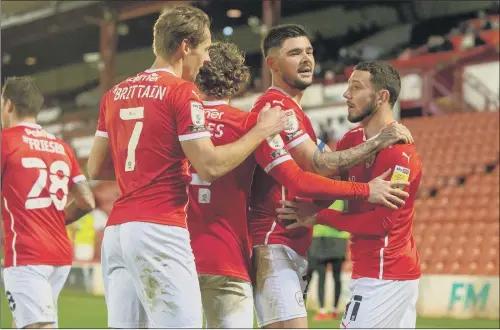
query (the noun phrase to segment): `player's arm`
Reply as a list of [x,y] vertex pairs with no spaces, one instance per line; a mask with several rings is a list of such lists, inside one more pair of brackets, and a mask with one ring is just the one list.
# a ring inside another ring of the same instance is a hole
[[[293,202],[282,201],[281,203],[286,207],[278,210],[280,219],[296,219],[297,222],[289,226],[290,229],[301,226],[309,226],[315,224],[320,224],[329,226],[337,229],[355,234],[366,235],[385,236],[390,230],[399,217],[401,211],[397,210],[393,210],[380,206],[376,206],[372,211],[355,214],[328,209],[324,209],[315,215],[305,215],[300,209],[306,207]],[[410,186],[414,181],[416,176],[410,172],[409,164],[404,159],[403,155],[395,148],[386,153],[387,161],[380,161],[375,163],[375,167],[373,171],[374,175],[378,175],[387,168],[392,168],[390,181],[398,180],[407,181],[405,191],[408,191]]]
[[106,101],[108,93],[106,93],[101,100],[99,117],[98,119],[97,128],[93,143],[89,156],[87,166],[87,172],[91,180],[105,180],[114,181],[116,180],[109,142],[105,119],[107,107],[106,106]]
[[69,187],[70,189],[68,199],[72,200],[68,205],[66,209],[66,224],[69,224],[81,218],[81,217],[95,208],[95,198],[89,185],[88,182],[79,165],[76,157],[72,149],[67,145],[66,151],[71,161],[71,179]]
[[329,201],[330,205],[332,200],[341,199],[364,199],[370,202],[385,205],[391,207],[392,205],[391,201],[398,205],[403,204],[403,198],[407,198],[407,193],[401,191],[393,187],[398,183],[392,183],[384,181],[383,178],[377,178],[368,183],[360,183],[345,181],[339,181],[330,179],[302,170],[294,161],[287,151],[282,148],[284,143],[280,135],[276,135],[261,144],[255,153],[256,160],[266,173],[271,176],[280,184],[287,188],[291,195],[321,200]]
[[277,107],[271,108],[268,104],[259,115],[256,125],[245,135],[234,143],[215,147],[210,138],[210,134],[205,128],[205,118],[203,106],[197,95],[194,84],[186,84],[175,91],[175,98],[171,104],[176,113],[177,130],[183,151],[202,180],[207,182],[211,182],[229,172],[243,162],[257,147],[263,141],[269,136],[273,135],[285,129],[285,114]]
[[87,165],[87,169],[90,179],[95,180],[102,180],[115,181],[116,179],[110,148],[109,141],[107,136],[97,135],[100,132],[98,131],[95,136],[91,150],[89,156]]
[[374,155],[381,150],[394,144],[399,141],[403,141],[407,143],[413,142],[413,139],[409,131],[402,124],[394,123],[388,127],[377,137],[369,141],[367,141],[355,147],[346,150],[327,152],[321,152],[310,138],[290,150],[291,155],[299,164],[303,168],[309,171],[315,172],[324,176],[332,176],[337,175],[341,172],[354,167]]
[[70,191],[70,195],[73,199],[68,205],[65,210],[66,214],[66,226],[76,221],[88,213],[95,209],[95,198],[87,181],[86,180],[74,184]]

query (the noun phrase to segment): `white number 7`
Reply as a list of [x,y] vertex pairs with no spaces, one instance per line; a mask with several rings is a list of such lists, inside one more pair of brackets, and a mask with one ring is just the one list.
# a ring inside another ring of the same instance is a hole
[[[135,153],[143,127],[143,121],[138,121],[135,125],[133,131],[129,140],[127,152],[127,157],[125,163],[125,172],[129,172],[135,170],[136,160]],[[144,118],[144,107],[136,107],[132,108],[126,108],[120,109],[120,118],[123,120],[136,120]]]

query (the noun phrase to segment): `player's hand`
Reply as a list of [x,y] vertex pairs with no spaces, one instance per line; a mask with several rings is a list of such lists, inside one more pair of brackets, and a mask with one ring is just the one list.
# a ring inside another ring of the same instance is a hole
[[404,125],[397,123],[393,123],[384,129],[377,138],[381,143],[380,149],[386,148],[400,142],[407,144],[410,144],[414,142],[414,140],[410,132]]
[[391,173],[391,169],[389,169],[378,177],[372,180],[368,183],[370,188],[370,194],[368,200],[368,202],[382,205],[395,210],[400,206],[404,205],[404,200],[410,195],[406,192],[402,190],[409,185],[409,182],[403,181],[385,181],[384,179]]
[[266,104],[259,114],[256,126],[264,132],[266,138],[272,136],[281,132],[287,128],[287,117],[284,111],[281,111],[281,107],[277,106],[271,108],[270,104],[266,102]]
[[284,207],[276,209],[277,214],[279,220],[296,220],[296,222],[291,224],[286,227],[286,229],[292,229],[300,227],[308,227],[312,226],[316,223],[317,219],[316,213],[311,215],[310,213],[313,208],[319,208],[314,203],[306,202],[294,202],[283,200],[279,203]]

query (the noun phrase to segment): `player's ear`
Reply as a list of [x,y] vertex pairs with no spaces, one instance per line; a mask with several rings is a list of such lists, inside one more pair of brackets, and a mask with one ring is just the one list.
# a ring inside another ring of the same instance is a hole
[[382,89],[379,93],[379,99],[381,104],[385,103],[389,103],[390,99],[390,94],[388,90],[384,89]]
[[10,99],[7,99],[5,102],[5,106],[7,113],[12,113],[15,109],[14,105],[13,104]]
[[271,71],[275,71],[276,63],[276,61],[275,57],[271,56],[267,56],[265,60],[268,67]]
[[189,52],[191,49],[191,45],[190,45],[188,40],[186,39],[184,39],[181,43],[179,47],[182,56],[186,56]]

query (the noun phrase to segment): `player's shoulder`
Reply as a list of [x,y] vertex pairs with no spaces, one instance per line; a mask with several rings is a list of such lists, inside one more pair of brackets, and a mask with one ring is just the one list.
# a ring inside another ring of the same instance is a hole
[[255,103],[251,111],[255,111],[259,112],[268,102],[272,107],[276,106],[280,106],[284,110],[292,109],[296,112],[302,113],[301,109],[295,101],[288,95],[283,91],[275,87],[271,87],[258,98]]
[[403,153],[414,154],[418,154],[418,153],[416,149],[415,144],[407,144],[399,143],[391,146],[382,150],[381,150],[379,154],[390,157],[397,157],[403,154]]
[[351,129],[347,132],[345,134],[343,137],[350,138],[348,137],[358,136],[362,136],[364,133],[363,127],[361,126],[357,126]]
[[338,148],[342,147],[343,149],[347,149],[354,146],[362,140],[364,136],[364,131],[362,126],[357,126],[345,133],[337,143]]
[[421,167],[421,160],[415,145],[413,144],[396,144],[380,151],[379,154],[378,159],[383,159],[386,164],[390,165],[398,165],[417,169]]

